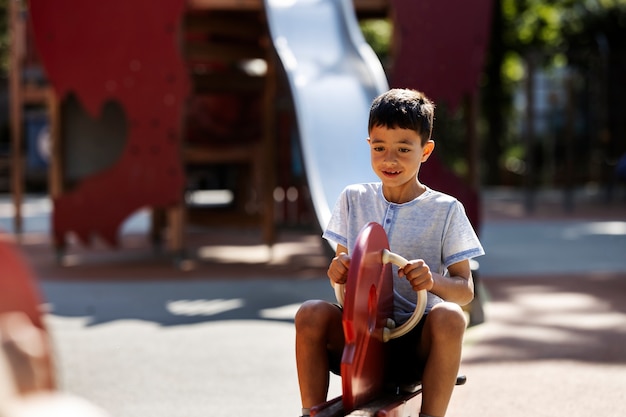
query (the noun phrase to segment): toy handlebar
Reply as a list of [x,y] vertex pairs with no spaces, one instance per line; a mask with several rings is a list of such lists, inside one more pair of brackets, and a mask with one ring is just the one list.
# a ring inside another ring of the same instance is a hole
[[[404,335],[414,328],[423,316],[426,307],[427,297],[426,290],[417,291],[417,298],[416,307],[411,317],[404,324],[395,329],[395,324],[392,319],[388,319],[388,324],[383,331],[383,340],[386,342],[391,339],[397,338]],[[392,263],[401,268],[410,262],[401,256],[386,249],[382,249],[381,260],[383,264]],[[334,284],[334,289],[336,298],[339,304],[343,306],[345,298],[345,284]]]

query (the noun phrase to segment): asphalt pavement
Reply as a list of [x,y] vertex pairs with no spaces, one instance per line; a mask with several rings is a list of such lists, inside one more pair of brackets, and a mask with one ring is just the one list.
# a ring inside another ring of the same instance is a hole
[[[328,257],[316,232],[284,229],[272,251],[260,244],[258,233],[192,229],[188,237],[195,260],[176,269],[169,257],[154,252],[146,242],[147,214],[141,211],[124,225],[121,250],[112,250],[97,244],[91,248],[72,247],[60,265],[49,242],[49,200],[30,196],[26,206],[27,222],[20,244],[37,277],[46,302],[46,319],[54,342],[59,382],[63,389],[96,403],[115,417],[296,416],[300,410],[293,347],[293,314],[306,298],[334,298],[325,275]],[[608,203],[596,195],[581,194],[573,211],[564,210],[556,194],[540,195],[534,212],[526,213],[519,193],[500,190],[484,192],[484,220],[479,234],[488,254],[479,258],[481,291],[487,321],[467,330],[462,368],[469,382],[455,390],[448,416],[621,416],[626,408],[626,395],[621,387],[626,378],[626,203],[622,198]],[[11,210],[7,199],[0,199],[0,227],[11,232]],[[340,395],[340,381],[333,377],[329,396]]]

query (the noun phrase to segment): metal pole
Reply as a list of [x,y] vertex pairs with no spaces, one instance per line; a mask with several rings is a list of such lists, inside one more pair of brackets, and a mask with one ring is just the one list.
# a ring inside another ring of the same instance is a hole
[[526,55],[527,70],[526,85],[526,123],[525,146],[526,150],[525,161],[526,164],[524,174],[524,205],[526,213],[530,213],[534,212],[535,206],[534,183],[534,166],[535,162],[534,157],[535,133],[535,113],[534,104],[535,100],[534,79],[536,64],[536,54],[531,52]]

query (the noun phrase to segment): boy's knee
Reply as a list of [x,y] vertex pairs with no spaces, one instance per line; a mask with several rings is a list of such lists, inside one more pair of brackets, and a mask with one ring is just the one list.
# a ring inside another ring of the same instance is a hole
[[321,329],[325,328],[337,312],[341,315],[340,311],[337,307],[326,301],[320,300],[310,300],[303,303],[298,310],[294,319],[296,330],[301,330],[305,328],[316,328]]
[[467,321],[465,314],[460,306],[454,303],[446,302],[437,305],[429,312],[428,319],[432,329],[436,332],[440,334],[453,337],[456,336],[462,337],[467,326]]

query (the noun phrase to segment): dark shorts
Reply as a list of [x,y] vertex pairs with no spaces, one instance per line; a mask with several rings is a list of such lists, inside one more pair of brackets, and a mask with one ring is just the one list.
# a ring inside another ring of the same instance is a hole
[[[415,327],[405,335],[387,342],[386,347],[387,366],[388,374],[386,378],[389,381],[394,381],[400,383],[410,383],[420,379],[423,372],[424,365],[423,360],[419,355],[419,348],[423,329],[427,315],[425,315]],[[341,362],[341,355],[333,355],[329,353],[329,363],[331,372],[340,376]]]
[[388,375],[387,379],[400,383],[411,383],[421,379],[423,373],[424,363],[424,359],[420,357],[419,350],[423,330],[427,316],[425,314],[420,321],[410,332],[405,335],[387,342],[388,346]]

